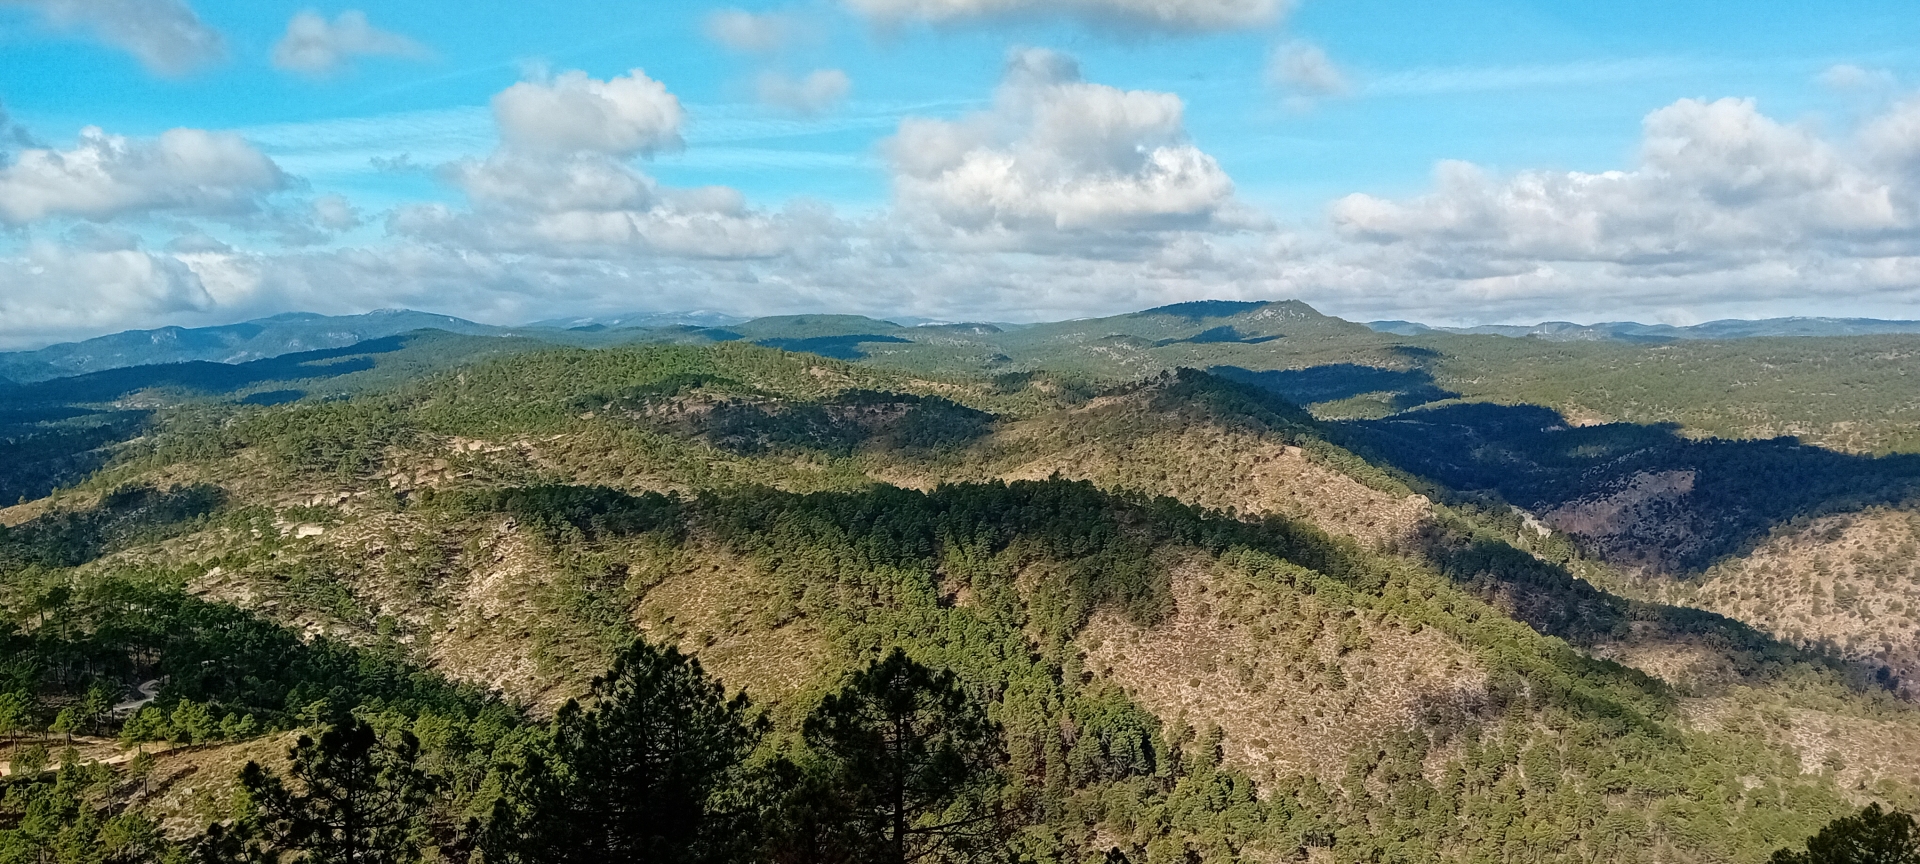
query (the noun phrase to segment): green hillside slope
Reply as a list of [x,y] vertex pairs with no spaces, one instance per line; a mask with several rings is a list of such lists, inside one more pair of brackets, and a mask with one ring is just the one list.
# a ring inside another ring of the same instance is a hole
[[[937,374],[735,344],[539,351],[455,366],[367,367],[346,398],[264,406],[194,398],[146,417],[140,436],[108,448],[106,467],[57,495],[0,512],[0,588],[9,661],[0,688],[31,730],[62,724],[82,735],[70,767],[6,784],[0,849],[115,843],[150,858],[234,817],[237,768],[249,758],[283,767],[287,731],[361,717],[395,742],[410,731],[432,792],[410,844],[446,858],[499,853],[532,758],[571,726],[546,724],[637,636],[680,648],[766,713],[765,760],[820,758],[806,722],[859,671],[897,646],[927,666],[949,670],[997,727],[990,783],[1007,848],[1035,860],[1233,861],[1284,858],[1348,861],[1758,861],[1867,801],[1920,805],[1920,716],[1880,665],[1792,647],[1721,617],[1606,593],[1632,579],[1567,539],[1339,445],[1342,432],[1256,385],[1188,371],[1104,389],[1050,374]],[[127,722],[100,708],[137,682],[158,681],[158,700]],[[155,756],[79,768],[86,758],[122,758],[106,734],[167,741]],[[1230,308],[1147,313],[1168,340]],[[1282,306],[1275,329],[1317,321]],[[791,813],[766,804],[773,837]]]

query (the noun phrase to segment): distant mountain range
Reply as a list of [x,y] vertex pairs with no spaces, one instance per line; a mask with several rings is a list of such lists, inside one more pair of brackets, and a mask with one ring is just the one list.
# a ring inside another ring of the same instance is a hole
[[131,366],[196,361],[239,363],[307,351],[344,347],[369,340],[425,329],[437,329],[465,335],[492,334],[500,329],[454,317],[406,310],[381,310],[360,315],[330,316],[307,313],[288,313],[236,324],[198,328],[171,327],[131,331],[29,351],[0,353],[0,378],[25,383]]
[[1612,341],[1646,343],[1680,340],[1702,340],[1771,337],[1820,337],[1920,333],[1920,321],[1854,318],[1787,317],[1758,320],[1724,319],[1686,327],[1632,322],[1610,322],[1587,325],[1559,321],[1528,325],[1483,325],[1471,327],[1437,327],[1410,321],[1390,320],[1367,322],[1367,326],[1379,332],[1408,336],[1438,332],[1443,333],[1533,338],[1548,341]]
[[751,319],[707,310],[695,310],[682,312],[635,312],[618,314],[548,319],[525,325],[526,329],[559,329],[583,332],[594,332],[617,329],[656,328],[674,326],[689,326],[705,328],[723,327],[744,322]]
[[[131,331],[28,351],[0,353],[0,393],[24,384],[132,366],[199,361],[240,363],[302,352],[333,349],[421,330],[439,330],[461,335],[513,337],[568,344],[601,345],[635,341],[745,341],[848,359],[866,356],[861,344],[978,340],[999,333],[1008,344],[1055,341],[1067,344],[1121,340],[1114,348],[1165,346],[1173,342],[1254,344],[1279,337],[1271,326],[1286,322],[1293,333],[1310,321],[1366,333],[1358,325],[1321,315],[1295,300],[1279,304],[1203,301],[1158,308],[1117,318],[1024,325],[943,322],[919,318],[876,319],[845,315],[801,315],[748,319],[714,311],[644,312],[546,319],[512,328],[482,324],[455,317],[407,310],[382,310],[351,316],[288,313],[230,325]],[[1920,334],[1920,321],[1797,317],[1756,320],[1722,320],[1686,327],[1628,322],[1439,327],[1408,321],[1372,321],[1363,326],[1377,333],[1405,336],[1432,334],[1490,335],[1562,342],[1658,343],[1684,340]],[[1195,335],[1147,323],[1164,319],[1175,322],[1216,318],[1229,323]]]
[[329,316],[310,313],[286,313],[236,324],[195,328],[170,327],[130,331],[28,351],[0,353],[0,393],[13,385],[133,366],[200,361],[239,363],[302,352],[345,347],[365,341],[430,329],[463,335],[522,336],[563,341],[592,338],[593,334],[618,330],[652,330],[672,326],[717,327],[747,320],[714,312],[643,313],[552,319],[515,327],[486,325],[451,316],[407,310],[379,310],[361,315]]

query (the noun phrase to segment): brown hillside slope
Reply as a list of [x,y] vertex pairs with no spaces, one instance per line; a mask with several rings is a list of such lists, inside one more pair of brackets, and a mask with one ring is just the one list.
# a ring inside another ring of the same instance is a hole
[[1912,503],[1898,508],[1878,507],[1849,514],[1833,515],[1778,530],[1753,552],[1715,565],[1698,579],[1660,583],[1661,599],[1717,612],[1744,621],[1791,644],[1819,647],[1837,655],[1886,666],[1913,693],[1920,687],[1920,510]]
[[1098,398],[1081,407],[1008,423],[970,450],[961,466],[936,475],[939,480],[987,479],[1040,479],[1055,473],[1070,479],[1087,479],[1103,487],[1167,495],[1196,505],[1251,514],[1274,514],[1302,520],[1326,530],[1374,546],[1404,541],[1431,512],[1426,498],[1381,482],[1369,485],[1328,458],[1326,452],[1296,445],[1296,435],[1246,419],[1175,410],[1164,402],[1162,390],[1150,388]]

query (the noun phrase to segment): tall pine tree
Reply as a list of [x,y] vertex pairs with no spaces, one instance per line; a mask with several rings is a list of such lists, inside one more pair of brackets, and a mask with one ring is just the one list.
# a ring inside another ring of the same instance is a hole
[[721,683],[708,677],[695,659],[639,641],[622,650],[610,672],[593,682],[591,709],[569,702],[554,719],[548,751],[529,754],[508,798],[496,810],[490,843],[497,859],[550,864],[609,864],[642,861],[664,864],[698,864],[744,860],[756,846],[752,811],[736,793],[743,785],[742,766],[765,732],[764,723],[751,718],[746,697],[727,698]]
[[243,768],[241,780],[255,807],[254,822],[274,850],[300,852],[308,864],[404,864],[420,857],[413,835],[433,794],[433,782],[418,766],[419,746],[411,732],[402,732],[385,741],[367,724],[349,715],[315,736],[302,735],[291,748],[290,783],[252,761]]
[[801,786],[806,799],[786,808],[791,829],[783,840],[781,857],[796,861],[840,861],[873,864],[975,860],[991,856],[1001,848],[1003,821],[998,805],[1000,734],[979,703],[967,695],[951,671],[936,671],[917,663],[898,648],[860,673],[841,691],[826,698],[804,722],[803,737],[817,760],[810,782]]

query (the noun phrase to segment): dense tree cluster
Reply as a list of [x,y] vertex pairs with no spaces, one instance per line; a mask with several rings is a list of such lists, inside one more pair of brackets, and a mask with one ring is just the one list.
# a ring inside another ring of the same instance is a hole
[[[936,672],[896,651],[855,674],[843,690],[824,699],[808,717],[802,743],[774,754],[755,756],[769,729],[744,696],[731,697],[692,660],[673,650],[635,641],[594,684],[588,706],[570,702],[545,726],[527,726],[495,748],[492,762],[447,761],[464,743],[442,733],[435,745],[422,745],[419,721],[345,715],[297,738],[283,770],[249,762],[241,776],[246,801],[238,817],[214,825],[191,846],[197,862],[253,862],[293,853],[317,864],[376,864],[470,857],[505,864],[607,864],[636,861],[702,864],[749,862],[872,864],[1006,859],[1006,825],[997,804],[1001,765],[997,729],[952,675]],[[481,771],[480,795],[461,793]]]

